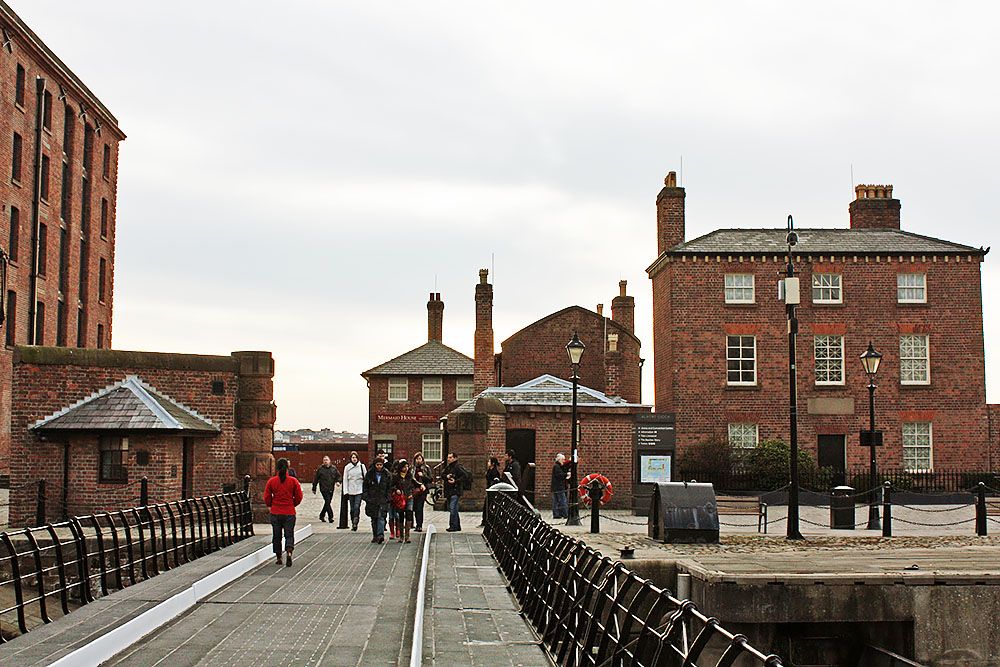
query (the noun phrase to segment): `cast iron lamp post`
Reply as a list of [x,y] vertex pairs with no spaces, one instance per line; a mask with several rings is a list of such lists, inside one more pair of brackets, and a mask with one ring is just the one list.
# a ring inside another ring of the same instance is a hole
[[789,406],[790,428],[790,462],[789,466],[790,480],[788,495],[788,511],[786,525],[786,539],[804,539],[799,527],[799,488],[797,420],[796,363],[796,340],[798,325],[796,314],[796,306],[800,303],[799,279],[795,277],[792,249],[797,243],[797,235],[793,229],[793,218],[788,214],[786,239],[787,247],[787,262],[783,287],[783,295],[786,306],[789,355]]
[[875,430],[874,396],[876,387],[875,380],[881,361],[882,355],[874,349],[872,342],[870,341],[867,350],[859,356],[868,378],[869,404],[869,431],[862,431],[862,445],[867,444],[870,448],[870,482],[871,492],[867,530],[881,530],[881,525],[877,500],[877,470],[876,447],[881,444],[881,433]]
[[578,476],[578,439],[577,416],[577,393],[579,376],[578,372],[581,359],[586,346],[579,338],[577,332],[574,331],[572,340],[566,346],[572,368],[571,448],[572,453],[570,482],[567,492],[572,498],[569,504],[566,526],[580,526],[579,507]]

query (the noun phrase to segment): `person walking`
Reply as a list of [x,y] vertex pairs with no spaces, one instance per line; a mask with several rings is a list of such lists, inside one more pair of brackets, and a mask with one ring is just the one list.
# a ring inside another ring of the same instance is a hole
[[365,498],[365,512],[371,519],[373,535],[372,543],[384,543],[384,536],[386,515],[389,503],[389,488],[391,482],[389,472],[385,470],[384,460],[377,458],[373,467],[364,478],[363,491]]
[[328,514],[330,523],[334,523],[334,516],[331,503],[336,486],[341,480],[341,476],[336,467],[332,465],[329,456],[323,456],[322,465],[317,468],[312,485],[312,492],[315,496],[318,486],[324,500],[324,505],[319,517],[322,522],[326,520],[324,517]]
[[416,482],[411,472],[409,462],[401,460],[397,473],[393,477],[393,481],[390,493],[392,504],[392,510],[395,515],[397,528],[397,541],[401,543],[410,543],[410,531],[413,526],[413,509],[416,493],[424,487]]
[[425,461],[423,454],[418,452],[414,456],[414,460],[412,472],[414,480],[419,485],[417,490],[414,495],[413,502],[414,521],[415,525],[414,532],[422,532],[427,492],[433,481],[433,471]]
[[552,506],[553,519],[563,519],[568,517],[567,481],[569,474],[565,465],[565,456],[561,453],[557,453],[552,469],[551,478]]
[[514,456],[513,450],[508,450],[505,455],[505,463],[503,471],[505,474],[509,474],[515,486],[521,491],[521,466]]
[[[395,541],[401,528],[397,525],[396,516],[390,504],[387,518],[389,530],[389,539]],[[390,484],[397,474],[401,463],[402,459],[394,459],[388,467],[388,471],[390,475]]]
[[273,550],[276,556],[276,565],[282,565],[282,537],[284,537],[285,566],[291,567],[294,547],[294,533],[296,517],[296,506],[300,504],[303,498],[301,486],[296,477],[289,475],[289,460],[281,457],[276,464],[276,475],[270,478],[265,486],[263,497],[264,504],[269,507],[273,539]]
[[480,526],[485,526],[491,495],[488,489],[495,484],[502,481],[502,476],[499,461],[495,455],[488,458],[488,464],[486,472],[486,487],[487,491],[484,503],[482,519]]
[[447,456],[447,465],[444,472],[444,493],[448,501],[449,517],[449,526],[445,531],[450,532],[461,532],[461,525],[459,511],[459,502],[462,492],[470,481],[468,473],[461,465],[456,454],[449,452]]
[[360,462],[357,451],[351,451],[350,456],[350,461],[345,467],[343,478],[343,502],[349,502],[350,511],[351,531],[357,531],[360,515],[361,502],[363,498],[364,482],[367,470],[364,464]]

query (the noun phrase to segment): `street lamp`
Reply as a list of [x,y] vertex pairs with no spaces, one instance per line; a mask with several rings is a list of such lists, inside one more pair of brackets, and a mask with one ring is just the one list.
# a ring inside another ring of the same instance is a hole
[[795,312],[800,300],[799,278],[795,277],[792,250],[799,238],[793,228],[793,217],[788,214],[786,239],[787,247],[787,260],[785,277],[782,282],[782,293],[786,306],[789,355],[789,407],[790,429],[790,481],[788,495],[788,512],[786,524],[786,539],[804,539],[799,529],[799,485],[797,423],[796,350],[796,338],[798,331],[798,323]]
[[579,376],[578,372],[580,362],[586,346],[579,338],[575,330],[572,339],[566,346],[572,369],[572,401],[571,424],[571,450],[572,454],[570,483],[567,492],[573,497],[569,505],[566,526],[580,526],[579,507],[578,478],[578,439],[577,416],[577,393]]
[[861,432],[861,444],[870,446],[870,479],[869,484],[871,491],[867,530],[881,530],[881,525],[876,490],[877,484],[877,470],[876,447],[882,444],[882,433],[875,430],[874,396],[876,387],[875,380],[881,361],[882,355],[874,349],[873,345],[870,340],[867,350],[859,356],[868,378],[869,404],[869,430]]

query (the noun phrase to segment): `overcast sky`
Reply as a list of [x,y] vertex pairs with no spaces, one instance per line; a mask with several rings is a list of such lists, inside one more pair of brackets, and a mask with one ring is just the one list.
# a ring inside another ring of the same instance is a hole
[[[278,426],[367,430],[367,390],[360,372],[426,341],[426,295],[439,290],[445,303],[444,343],[471,355],[476,272],[494,262],[496,344],[529,322],[568,305],[608,305],[623,277],[636,299],[636,324],[646,358],[652,356],[651,289],[644,270],[655,257],[655,198],[666,172],[683,165],[688,239],[721,227],[778,227],[791,212],[800,227],[847,227],[852,164],[855,182],[894,183],[904,229],[979,247],[995,245],[1000,163],[997,10],[996,3],[688,3],[508,2],[116,1],[7,0],[116,115],[128,136],[120,155],[114,331],[116,348],[223,354],[242,349],[267,349],[275,353]],[[1000,345],[1000,306],[986,303],[988,398],[999,401],[1000,370],[988,368]],[[983,290],[988,295],[1000,288],[996,251],[983,264]],[[647,364],[643,396],[652,397],[651,364]]]

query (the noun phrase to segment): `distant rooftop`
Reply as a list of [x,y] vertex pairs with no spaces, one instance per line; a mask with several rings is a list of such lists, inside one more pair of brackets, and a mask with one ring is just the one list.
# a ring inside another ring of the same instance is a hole
[[432,340],[423,345],[362,373],[363,377],[378,375],[392,375],[396,376],[411,375],[462,375],[472,376],[474,363],[472,359],[438,341]]

